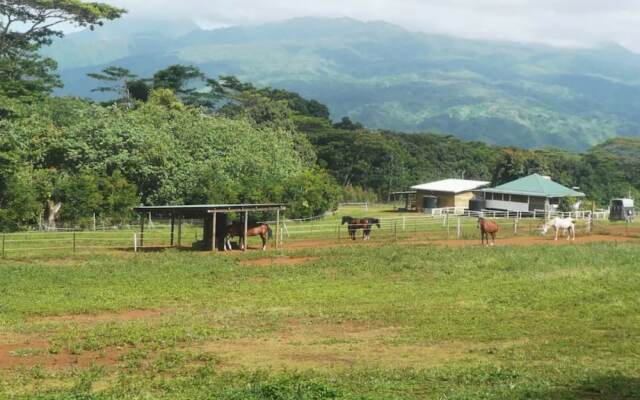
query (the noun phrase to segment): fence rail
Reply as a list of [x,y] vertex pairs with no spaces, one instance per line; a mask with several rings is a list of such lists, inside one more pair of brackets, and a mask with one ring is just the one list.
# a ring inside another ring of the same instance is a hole
[[[527,236],[539,235],[544,220],[554,216],[571,217],[576,219],[578,234],[591,234],[596,228],[605,233],[608,227],[613,226],[608,220],[608,211],[563,213],[555,212],[535,211],[529,214],[512,212],[486,211],[477,212],[465,210],[463,214],[454,208],[440,210],[438,214],[422,214],[418,213],[401,216],[384,216],[380,218],[380,227],[372,226],[373,240],[401,240],[413,238],[428,240],[457,239],[470,239],[478,237],[477,217],[482,216],[496,219],[501,227],[500,237]],[[133,250],[171,246],[170,233],[170,224],[166,221],[158,220],[151,225],[147,225],[144,233],[140,234],[136,225],[129,225],[125,228],[93,231],[30,231],[1,234],[0,254],[4,257],[8,255],[27,255],[40,252],[58,252],[67,253],[101,249],[129,249]],[[309,240],[346,240],[349,236],[347,225],[343,225],[338,218],[332,216],[322,219],[297,220],[283,219],[279,232],[281,243]],[[184,222],[180,244],[177,240],[172,244],[189,247],[202,239],[202,221],[193,220]],[[618,232],[623,226],[625,233],[640,236],[640,224],[621,223],[617,226]],[[358,236],[362,235],[362,231],[358,231]]]

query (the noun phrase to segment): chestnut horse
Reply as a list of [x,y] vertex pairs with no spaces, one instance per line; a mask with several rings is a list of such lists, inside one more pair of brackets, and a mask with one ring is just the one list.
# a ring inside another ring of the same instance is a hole
[[478,221],[478,227],[481,232],[481,241],[483,245],[486,238],[487,245],[489,245],[489,236],[491,236],[491,246],[495,245],[495,238],[496,234],[499,230],[499,226],[495,221],[487,220],[479,216]]
[[[240,239],[240,248],[244,250],[245,246],[244,239],[244,222],[236,222],[227,227],[224,244],[224,250],[232,250],[231,239],[237,235]],[[256,225],[249,225],[247,229],[247,236],[260,236],[262,240],[262,251],[266,250],[267,239],[272,237],[272,231],[268,224],[260,224]]]
[[349,234],[352,240],[356,240],[356,233],[358,229],[363,229],[363,240],[370,240],[371,229],[373,225],[377,225],[379,229],[381,227],[379,219],[375,218],[355,218],[348,216],[343,216],[342,220],[342,224],[348,223],[348,228]]

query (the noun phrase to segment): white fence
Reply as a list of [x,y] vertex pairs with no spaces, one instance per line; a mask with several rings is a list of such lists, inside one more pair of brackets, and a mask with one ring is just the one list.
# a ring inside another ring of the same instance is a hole
[[[608,211],[566,213],[538,211],[529,214],[513,212],[489,211],[475,212],[452,208],[440,210],[438,215],[414,213],[403,215],[384,216],[380,218],[380,227],[372,226],[372,236],[374,240],[395,240],[413,238],[428,240],[478,238],[477,217],[481,216],[497,220],[501,227],[501,237],[516,235],[538,235],[545,218],[559,216],[575,218],[579,233],[591,233],[595,225],[606,228],[610,226],[608,222]],[[114,227],[93,231],[74,231],[60,230],[53,232],[43,232],[37,231],[1,234],[0,252],[2,256],[34,252],[51,252],[58,251],[71,252],[100,249],[126,249],[166,247],[173,245],[190,246],[202,239],[202,221],[198,220],[189,221],[185,220],[181,233],[182,242],[170,242],[170,224],[162,219],[145,225],[144,238],[139,237],[139,226]],[[349,237],[348,226],[334,215],[301,220],[282,219],[279,233],[281,242],[312,240],[343,240]],[[362,236],[362,231],[358,230],[358,238]]]

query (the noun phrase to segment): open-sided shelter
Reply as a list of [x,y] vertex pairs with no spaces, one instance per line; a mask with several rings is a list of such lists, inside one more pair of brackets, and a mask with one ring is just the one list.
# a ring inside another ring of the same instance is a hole
[[445,179],[443,180],[412,186],[411,189],[416,191],[416,198],[415,202],[417,211],[424,211],[429,209],[454,207],[467,209],[469,206],[469,202],[474,196],[473,191],[488,185],[491,182],[459,179]]
[[[170,241],[171,246],[182,246],[182,224],[184,219],[203,219],[203,230],[202,241],[204,250],[222,250],[224,246],[224,240],[227,230],[228,215],[232,213],[241,213],[245,226],[244,237],[247,244],[246,231],[249,219],[249,213],[262,212],[274,212],[276,216],[276,230],[275,235],[277,247],[280,227],[280,213],[286,209],[284,204],[217,204],[195,205],[143,206],[134,208],[135,212],[141,214],[140,235],[139,241],[140,246],[144,246],[144,230],[146,217],[168,218],[171,222]],[[175,239],[177,229],[177,242]]]

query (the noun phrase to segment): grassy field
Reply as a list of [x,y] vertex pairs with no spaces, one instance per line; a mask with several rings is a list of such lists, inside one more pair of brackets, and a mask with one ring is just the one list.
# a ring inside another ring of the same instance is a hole
[[0,260],[0,398],[79,399],[328,399],[333,398],[366,399],[631,399],[640,398],[640,297],[640,243],[610,243],[556,246],[501,246],[494,248],[391,244],[378,247],[349,246],[284,252],[216,254],[172,250],[154,253],[107,252],[64,256],[46,255]]

